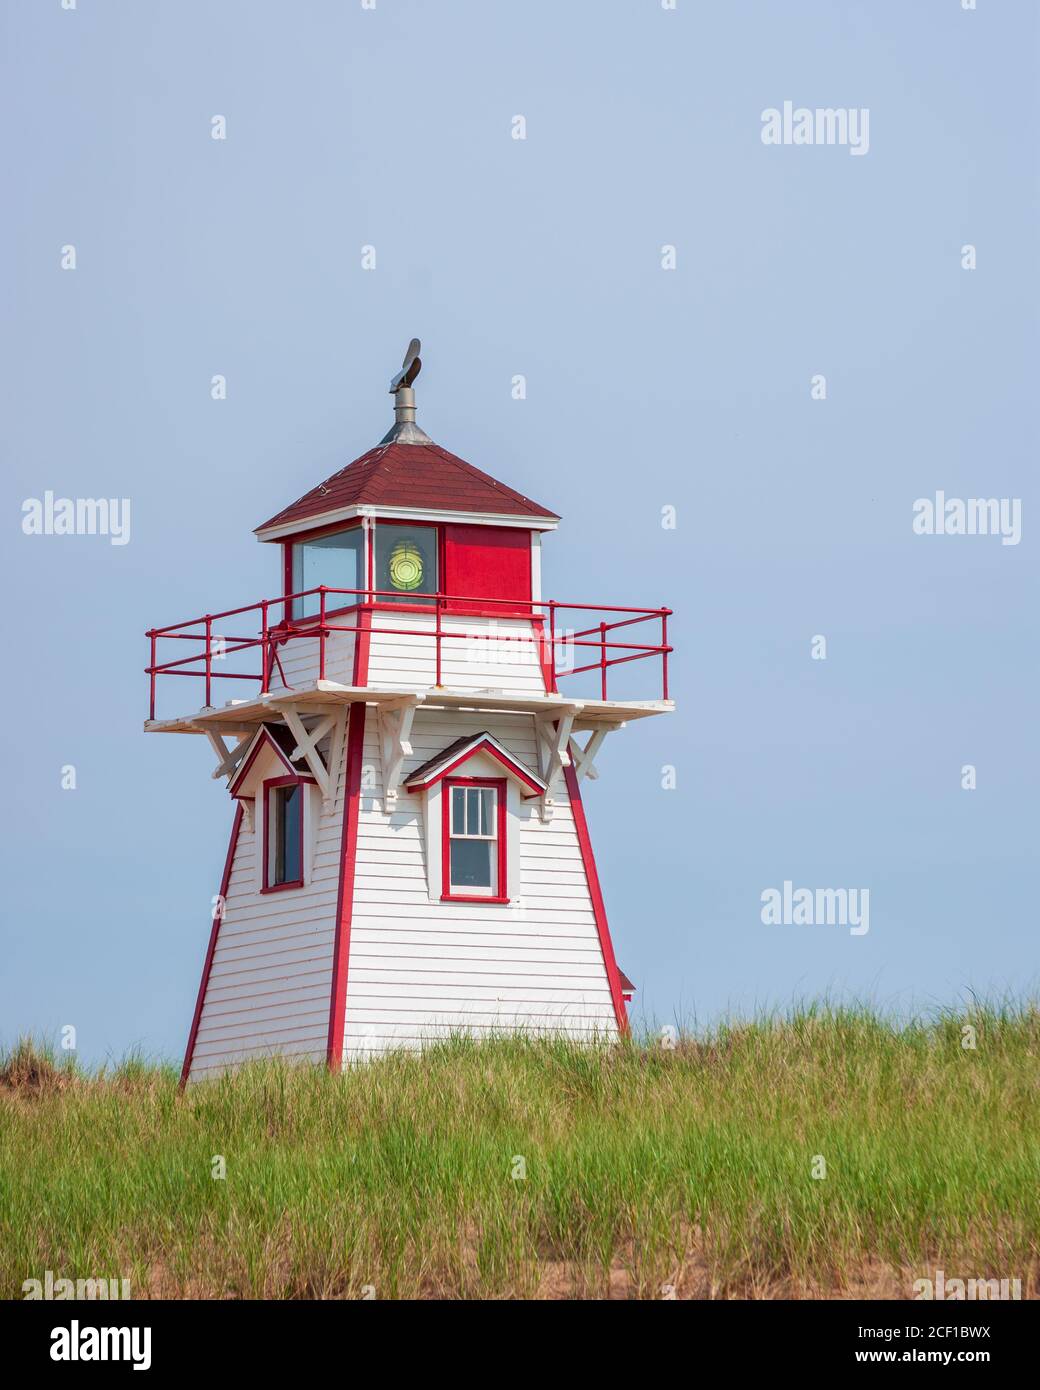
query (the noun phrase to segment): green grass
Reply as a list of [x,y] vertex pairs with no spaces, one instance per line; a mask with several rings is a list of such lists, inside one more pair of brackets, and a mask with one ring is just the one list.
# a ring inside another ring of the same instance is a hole
[[[789,1017],[723,1027],[669,1050],[651,1040],[588,1051],[560,1041],[451,1042],[417,1056],[397,1055],[336,1075],[267,1061],[178,1093],[175,1070],[133,1060],[89,1075],[25,1043],[0,1059],[0,1297],[18,1297],[27,1277],[129,1277],[135,1296],[248,1297],[451,1297],[661,1297],[671,1285],[679,1296],[912,1296],[912,1281],[942,1267],[948,1277],[1019,1277],[1026,1298],[1040,1287],[1040,1011],[1032,1006],[943,1015],[899,1027],[867,1010],[809,1008]],[[977,1048],[961,1047],[964,1024],[977,1029]],[[223,1155],[228,1176],[212,1178],[213,1156]],[[816,1155],[826,1160],[826,1179],[811,1177]],[[520,1156],[527,1177],[513,1177]]]

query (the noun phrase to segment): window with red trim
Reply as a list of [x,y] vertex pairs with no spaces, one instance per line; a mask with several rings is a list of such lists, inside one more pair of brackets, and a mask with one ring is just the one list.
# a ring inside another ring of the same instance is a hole
[[304,784],[295,778],[287,777],[264,782],[264,858],[263,891],[268,892],[303,886],[303,854]]
[[508,900],[506,869],[506,784],[504,779],[455,778],[443,782],[442,803],[443,855],[442,862],[442,897],[448,900],[504,902]]

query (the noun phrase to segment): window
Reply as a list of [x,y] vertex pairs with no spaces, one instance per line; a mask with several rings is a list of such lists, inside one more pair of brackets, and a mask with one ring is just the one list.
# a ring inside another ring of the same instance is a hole
[[[361,589],[364,585],[364,534],[360,525],[346,530],[292,544],[292,592],[297,593],[324,585],[336,589]],[[320,611],[320,594],[312,594],[293,602],[293,619],[318,615]],[[341,594],[326,595],[326,612],[353,606],[358,602],[357,596]]]
[[[434,526],[406,526],[377,522],[375,528],[375,589],[401,594],[401,601],[421,601],[421,595],[435,594],[438,589],[438,549],[439,529]],[[398,601],[385,595],[376,600],[382,603]]]
[[304,785],[295,779],[287,778],[264,784],[265,828],[264,891],[303,886],[303,807]]
[[448,899],[478,899],[506,901],[505,830],[505,782],[491,779],[458,779],[445,781],[443,802],[444,850],[442,896]]

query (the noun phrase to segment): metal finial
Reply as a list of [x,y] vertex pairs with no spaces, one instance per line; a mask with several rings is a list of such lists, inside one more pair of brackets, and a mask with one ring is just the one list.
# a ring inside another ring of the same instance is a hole
[[394,394],[402,387],[410,387],[419,373],[422,364],[419,355],[421,344],[419,339],[413,338],[410,342],[402,364],[402,369],[393,377],[389,389],[390,393]]
[[415,423],[415,395],[411,385],[420,372],[422,364],[419,355],[421,344],[416,337],[410,341],[400,371],[393,377],[388,391],[395,396],[395,424],[379,443],[427,444],[433,442]]

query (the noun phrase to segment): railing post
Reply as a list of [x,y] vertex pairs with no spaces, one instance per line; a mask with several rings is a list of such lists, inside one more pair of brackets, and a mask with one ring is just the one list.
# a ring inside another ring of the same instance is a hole
[[326,586],[322,585],[319,588],[319,680],[325,680],[326,638],[325,624],[326,608]]
[[661,617],[662,667],[662,698],[667,701],[669,699],[668,660],[667,615],[667,610],[662,610]]
[[435,686],[440,689],[442,682],[442,655],[441,651],[442,639],[441,612],[441,598],[439,594],[435,600],[435,643],[436,647],[435,666],[436,673],[435,678]]
[[155,717],[156,695],[156,634],[153,629],[147,634],[150,639],[150,650],[151,654],[150,665],[150,713],[149,718],[154,721]]
[[558,693],[558,684],[556,662],[555,601],[549,601],[550,649],[550,663],[551,693]]
[[262,651],[262,668],[261,695],[268,694],[269,670],[270,663],[268,650],[269,644],[269,626],[268,611],[269,601],[265,599],[261,602],[262,618],[262,635],[261,639]]
[[208,709],[211,705],[211,663],[212,659],[211,646],[211,638],[212,618],[210,614],[205,617],[205,638],[206,642],[205,659],[205,705]]
[[607,628],[605,622],[600,622],[601,652],[601,698],[605,701],[607,698],[607,675],[606,652],[606,634]]

